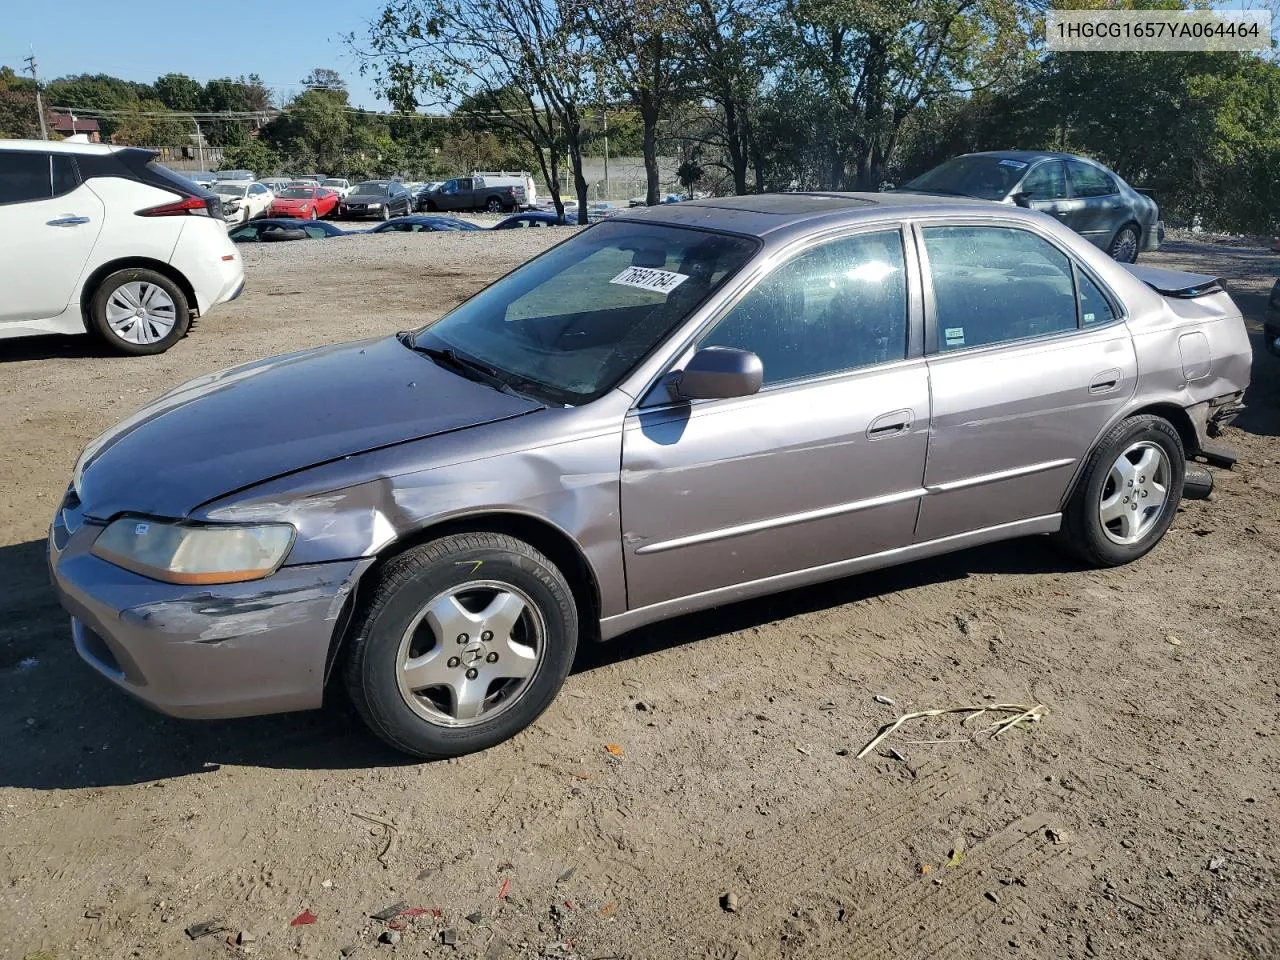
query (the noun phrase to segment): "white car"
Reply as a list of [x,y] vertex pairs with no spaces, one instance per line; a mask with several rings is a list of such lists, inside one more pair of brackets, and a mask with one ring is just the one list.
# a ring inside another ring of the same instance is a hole
[[210,188],[221,198],[224,218],[228,223],[237,224],[265,215],[270,207],[275,195],[265,184],[255,182],[233,181],[218,181]]
[[351,193],[352,185],[346,178],[326,178],[320,184],[321,187],[337,193],[340,198],[344,198]]
[[240,294],[244,284],[243,262],[226,232],[219,198],[155,162],[155,151],[97,144],[0,139],[0,338],[40,334],[92,332],[117,351],[129,354],[161,354],[186,334],[193,320]]

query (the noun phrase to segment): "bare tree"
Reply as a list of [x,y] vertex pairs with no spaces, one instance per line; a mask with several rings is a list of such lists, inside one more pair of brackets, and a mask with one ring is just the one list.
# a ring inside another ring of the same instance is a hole
[[535,155],[558,214],[564,216],[564,203],[559,188],[561,156],[568,153],[578,200],[578,222],[587,222],[587,185],[582,170],[583,106],[590,101],[594,80],[594,46],[581,24],[579,9],[569,0],[391,0],[370,27],[365,42],[347,38],[361,59],[362,70],[373,72],[380,91],[399,109],[411,110],[424,102],[449,107],[465,104],[463,114],[491,129],[504,130],[526,142]]

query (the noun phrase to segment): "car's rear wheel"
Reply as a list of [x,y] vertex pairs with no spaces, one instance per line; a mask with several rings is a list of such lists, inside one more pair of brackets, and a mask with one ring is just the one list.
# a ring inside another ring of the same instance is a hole
[[491,197],[486,201],[486,210],[491,213],[495,213],[502,212],[503,208],[502,202],[499,198]]
[[1136,224],[1128,223],[1119,229],[1113,238],[1108,248],[1109,255],[1116,261],[1126,263],[1135,263],[1138,257],[1140,242],[1140,231]]
[[1136,560],[1152,549],[1168,530],[1181,500],[1186,466],[1185,450],[1176,428],[1158,416],[1140,415],[1121,421],[1105,436],[1092,453],[1065,512],[1061,539],[1086,562],[1096,566],[1116,566]]
[[169,278],[155,271],[141,268],[127,268],[108,275],[100,284],[89,302],[89,325],[92,332],[115,350],[129,355],[148,355],[162,353],[187,334],[190,326],[189,304],[183,291]]
[[577,611],[572,593],[561,572],[535,548],[511,537],[492,533],[455,534],[411,549],[388,563],[351,631],[344,672],[351,699],[370,730],[395,748],[425,759],[452,757],[483,749],[510,738],[534,721],[552,703],[572,664],[578,633]]

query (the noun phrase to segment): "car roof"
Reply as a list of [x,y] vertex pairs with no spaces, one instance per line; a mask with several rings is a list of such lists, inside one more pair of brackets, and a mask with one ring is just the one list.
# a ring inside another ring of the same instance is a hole
[[104,144],[73,142],[18,139],[0,139],[0,149],[21,151],[25,150],[61,153],[72,153],[105,155],[129,148]]
[[1091,163],[1097,163],[1089,158],[1063,152],[1039,150],[1002,150],[1000,151],[983,151],[962,155],[966,156],[977,156],[992,157],[998,159],[1015,159],[1029,162],[1040,159],[1061,159],[1080,160]]
[[609,222],[634,221],[726,231],[764,238],[768,236],[812,229],[820,225],[837,226],[841,224],[898,217],[941,216],[970,213],[1017,215],[1018,207],[965,197],[939,196],[908,193],[799,192],[723,197],[629,209],[608,218]]

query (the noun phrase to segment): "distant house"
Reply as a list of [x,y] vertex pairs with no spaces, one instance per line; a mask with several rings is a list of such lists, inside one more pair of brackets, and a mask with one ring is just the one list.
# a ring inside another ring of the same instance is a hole
[[85,135],[90,142],[97,143],[101,141],[101,133],[97,119],[76,117],[72,114],[62,113],[54,113],[53,131],[64,137],[79,134]]

